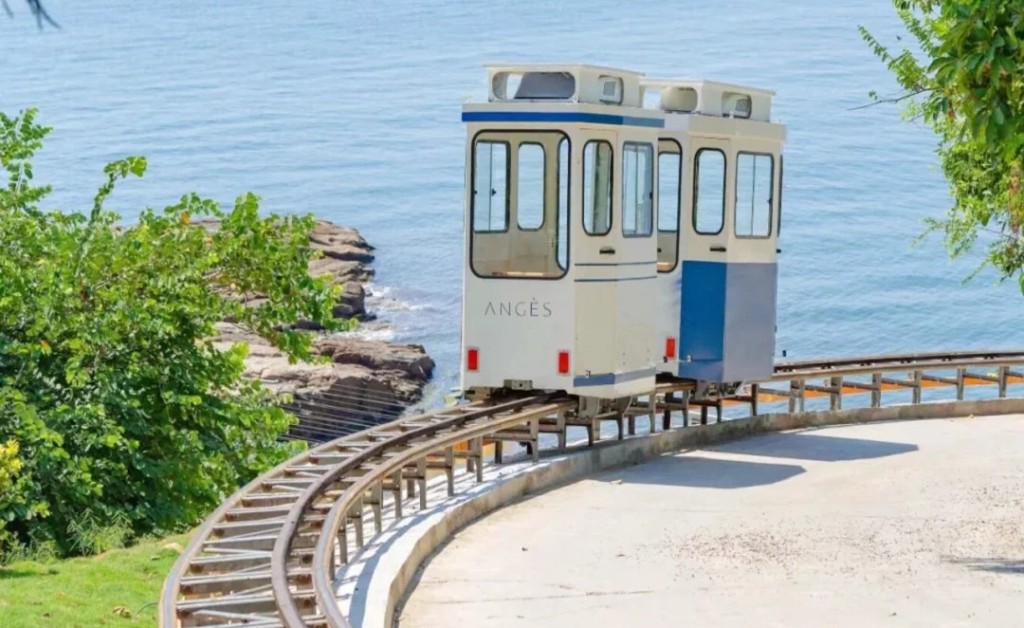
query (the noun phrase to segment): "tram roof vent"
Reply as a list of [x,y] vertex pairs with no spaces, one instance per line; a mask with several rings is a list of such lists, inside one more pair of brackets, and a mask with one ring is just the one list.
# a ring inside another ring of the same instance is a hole
[[644,74],[627,70],[580,64],[496,64],[487,66],[489,81],[489,102],[549,102],[582,103],[636,107],[641,107],[640,79]]
[[660,99],[656,106],[665,112],[740,118],[769,122],[771,114],[771,98],[775,95],[773,91],[705,80],[645,79],[640,83],[645,96],[651,93],[660,93]]

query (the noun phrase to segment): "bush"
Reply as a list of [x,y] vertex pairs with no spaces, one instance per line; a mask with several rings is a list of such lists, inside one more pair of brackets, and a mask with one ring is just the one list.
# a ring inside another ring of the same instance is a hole
[[[127,227],[103,205],[119,180],[145,173],[145,158],[132,157],[109,164],[90,212],[43,211],[39,206],[50,188],[33,185],[31,160],[49,129],[37,125],[32,109],[14,118],[0,114],[0,163],[8,175],[7,187],[0,189],[0,421],[0,442],[17,441],[21,451],[17,481],[0,501],[0,518],[19,543],[55,543],[61,553],[89,552],[126,538],[96,540],[89,530],[126,529],[136,534],[174,530],[193,523],[240,484],[293,453],[280,439],[292,422],[258,382],[242,380],[245,345],[221,353],[209,341],[217,321],[230,320],[264,337],[296,359],[309,358],[310,337],[289,327],[301,317],[336,329],[331,311],[339,293],[324,280],[308,277],[310,216],[259,216],[258,198],[242,194],[231,211],[222,211],[215,202],[191,194],[161,211],[143,209],[136,223]],[[219,218],[222,226],[214,233],[192,224],[195,217]],[[267,296],[252,308],[233,295]]]
[[[21,467],[21,462],[17,457],[19,450],[17,441],[10,440],[5,443],[0,441],[0,512],[5,511],[5,503],[9,500],[13,500],[15,493],[13,489],[16,477]],[[6,529],[8,522],[4,519],[0,519],[0,564],[4,560],[3,548],[9,541],[9,534]]]

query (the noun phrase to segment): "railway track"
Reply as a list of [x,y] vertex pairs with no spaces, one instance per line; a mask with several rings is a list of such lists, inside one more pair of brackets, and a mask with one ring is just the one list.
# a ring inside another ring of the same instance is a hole
[[1004,398],[1010,385],[1024,384],[1024,356],[1024,351],[932,353],[779,363],[772,379],[752,385],[749,392],[727,398],[693,399],[691,381],[661,381],[656,391],[622,411],[584,420],[574,416],[576,401],[564,395],[542,394],[477,401],[387,423],[319,445],[260,476],[234,494],[198,528],[165,582],[160,609],[160,624],[166,628],[194,626],[250,626],[260,628],[310,626],[348,627],[335,601],[333,582],[337,570],[368,541],[367,524],[372,524],[372,534],[381,533],[383,509],[391,508],[397,520],[416,498],[420,509],[427,507],[427,480],[436,475],[446,478],[448,497],[454,493],[454,475],[462,468],[482,479],[485,443],[496,443],[499,462],[501,442],[525,443],[534,460],[538,460],[542,433],[556,434],[560,450],[567,446],[567,429],[585,427],[593,444],[602,421],[616,421],[622,439],[625,422],[634,434],[636,417],[649,416],[651,431],[658,429],[657,414],[661,412],[663,429],[671,426],[671,414],[682,412],[684,428],[693,404],[700,406],[705,423],[708,407],[716,407],[720,421],[723,403],[750,403],[752,414],[758,414],[758,403],[788,402],[790,412],[803,411],[808,398],[828,397],[830,409],[841,409],[843,397],[870,392],[872,407],[882,406],[883,390],[910,389],[913,403],[921,403],[921,389],[937,386],[955,387],[958,400],[963,398],[965,387],[987,385]]

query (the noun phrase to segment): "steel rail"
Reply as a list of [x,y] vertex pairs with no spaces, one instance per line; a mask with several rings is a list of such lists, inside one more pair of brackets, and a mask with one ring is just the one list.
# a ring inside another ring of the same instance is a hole
[[[530,418],[543,416],[559,408],[558,404],[543,405],[530,411],[522,409],[541,404],[551,399],[551,394],[518,399],[477,410],[402,433],[387,441],[379,442],[339,464],[312,484],[292,507],[274,546],[272,561],[272,577],[273,589],[284,624],[290,626],[305,626],[302,615],[295,602],[287,575],[287,564],[296,531],[304,513],[320,493],[347,472],[375,462],[373,468],[344,491],[331,510],[320,533],[318,543],[328,537],[333,538],[338,531],[331,529],[329,536],[322,533],[334,519],[337,506],[353,501],[358,494],[360,500],[373,483],[382,482],[388,474],[405,466],[408,459],[422,458],[451,442],[451,446],[474,436],[465,433],[482,429],[486,433],[491,433],[505,426],[522,423]],[[473,424],[472,428],[459,430],[468,423],[488,419],[504,412],[513,412],[511,416],[486,421],[484,425]],[[382,457],[389,451],[412,443],[411,448],[391,458]],[[568,407],[572,403],[566,399],[561,405]],[[423,444],[415,443],[419,439],[428,439]],[[315,551],[313,565],[318,561]]]
[[[349,513],[354,509],[362,509],[364,495],[382,478],[430,454],[469,440],[486,436],[496,431],[548,416],[553,413],[571,408],[574,404],[570,399],[526,408],[521,411],[501,419],[476,423],[409,449],[384,462],[380,467],[378,476],[365,475],[343,493],[331,508],[325,520],[314,553],[313,565],[320,567],[313,570],[313,583],[318,605],[331,626],[348,626],[347,619],[339,612],[333,592],[335,541],[347,543],[347,534],[338,534],[341,528],[348,525]],[[355,525],[362,526],[362,519],[356,519]]]
[[890,354],[859,356],[848,358],[776,362],[774,380],[784,374],[807,371],[833,371],[840,368],[855,367],[877,367],[901,364],[913,367],[925,363],[946,363],[954,361],[975,360],[994,360],[1005,359],[1017,362],[1024,360],[1024,350],[1002,350],[996,351],[935,352],[902,354]]
[[[213,529],[216,524],[226,520],[229,512],[240,506],[245,498],[262,493],[262,489],[268,479],[284,476],[289,468],[305,465],[321,456],[328,455],[351,442],[360,442],[401,425],[405,425],[423,420],[422,416],[405,419],[398,419],[324,443],[284,462],[254,479],[248,484],[238,490],[215,510],[204,522],[196,532],[175,563],[162,591],[160,625],[168,628],[179,625],[179,599],[182,593],[182,581],[188,573],[197,571],[192,563],[213,535]],[[475,402],[460,407],[469,410],[484,406],[485,402]]]
[[[445,468],[450,483],[454,469],[453,447],[461,443],[482,443],[486,437],[530,440],[514,427],[533,423],[532,437],[536,439],[542,419],[557,414],[561,430],[580,423],[563,421],[575,406],[574,399],[543,394],[519,398],[481,401],[389,422],[324,443],[277,466],[240,489],[206,519],[175,564],[161,594],[161,626],[209,625],[300,626],[349,626],[334,597],[335,547],[343,563],[348,561],[349,522],[356,526],[355,549],[363,547],[364,512],[372,504],[377,534],[386,491],[391,493],[398,517],[402,503],[402,482],[419,482],[421,507],[425,500],[427,458],[446,453]],[[790,381],[789,391],[763,390],[767,395],[789,397],[790,411],[803,411],[806,391],[830,395],[833,409],[840,409],[843,394],[871,391],[873,408],[881,404],[884,385],[914,389],[913,403],[920,403],[922,386],[955,386],[960,399],[966,382],[998,386],[1002,398],[1009,382],[1020,383],[1024,375],[1009,368],[1024,366],[1024,351],[977,351],[953,353],[916,353],[777,363],[773,376],[755,385]],[[652,413],[685,410],[687,404],[669,396],[680,391],[687,400],[694,383],[680,380],[658,384],[648,403],[640,402],[634,412],[646,410]],[[751,403],[755,415],[757,392],[747,396],[733,395],[732,400]],[[871,385],[843,378],[872,375]],[[956,378],[922,373],[957,370]],[[474,450],[478,478],[483,460],[478,448]],[[913,373],[909,380],[882,376],[894,373]],[[998,374],[976,372],[998,366]],[[826,379],[826,386],[807,383]],[[533,440],[534,457],[540,441]],[[721,399],[702,402],[722,405]]]
[[796,379],[811,379],[819,377],[864,375],[882,372],[903,372],[950,369],[965,369],[978,366],[990,367],[1015,365],[1024,362],[1024,352],[1001,352],[986,354],[950,354],[922,355],[915,359],[897,359],[901,356],[892,356],[887,359],[849,361],[831,366],[822,363],[794,364],[777,367],[774,375],[764,382],[775,382]]

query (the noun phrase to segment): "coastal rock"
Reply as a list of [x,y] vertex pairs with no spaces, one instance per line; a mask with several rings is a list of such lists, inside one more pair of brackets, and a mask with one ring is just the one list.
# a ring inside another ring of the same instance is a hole
[[389,344],[349,337],[332,336],[318,339],[315,345],[315,351],[320,355],[330,357],[334,364],[343,365],[360,365],[375,371],[395,371],[412,380],[424,382],[428,380],[435,366],[434,362],[420,345],[403,345]]
[[[292,436],[313,441],[323,441],[397,417],[409,405],[419,400],[435,365],[422,346],[395,344],[337,335],[320,335],[313,341],[312,352],[325,360],[311,363],[290,363],[286,355],[263,339],[229,322],[219,323],[212,343],[223,351],[242,341],[250,346],[243,375],[259,380],[275,394],[289,396],[291,400],[286,407],[299,417],[299,424],[292,429]],[[339,318],[372,319],[374,314],[366,311],[366,289],[362,283],[372,278],[373,249],[356,230],[319,220],[311,235],[310,247],[322,251],[322,256],[308,264],[312,276],[327,275],[332,282],[344,285],[344,290],[332,313]],[[322,328],[307,321],[299,321],[295,326],[315,333]],[[265,301],[265,297],[256,294],[245,301],[252,306]],[[217,228],[216,222],[202,225],[211,231]]]
[[356,318],[365,320],[369,317],[365,307],[366,292],[362,284],[356,281],[349,281],[344,284],[344,290],[337,304],[333,310],[333,315],[337,318]]
[[[320,256],[310,261],[308,267],[310,275],[316,277],[325,276],[331,284],[343,286],[343,291],[333,311],[336,318],[354,318],[358,320],[369,320],[374,317],[365,310],[366,291],[362,284],[373,278],[374,270],[367,265],[374,260],[373,248],[356,230],[336,225],[327,221],[318,220],[310,235],[310,248],[320,252]],[[235,298],[244,298],[245,305],[255,307],[267,301],[266,295],[250,294],[243,297],[235,295]],[[214,233],[220,227],[217,220],[202,220],[192,223]],[[309,321],[299,321],[296,327],[309,330],[321,330],[320,326]]]
[[298,395],[315,395],[342,387],[377,393],[386,393],[404,402],[413,402],[419,398],[419,393],[432,374],[435,363],[418,344],[395,344],[338,336],[323,336],[315,340],[312,347],[312,353],[329,359],[322,362],[289,364],[287,356],[264,339],[248,332],[231,323],[221,323],[217,325],[218,335],[211,340],[218,349],[225,350],[237,343],[244,342],[249,345],[249,354],[245,362],[245,376],[262,380],[267,387],[276,393]]
[[326,440],[395,418],[407,407],[421,398],[424,385],[432,374],[434,362],[420,345],[403,345],[334,336],[323,336],[313,343],[313,353],[327,359],[320,362],[302,362],[290,363],[286,355],[259,336],[253,335],[230,323],[219,323],[217,336],[211,342],[223,351],[240,342],[248,343],[250,354],[246,357],[244,376],[259,380],[276,395],[287,395],[291,399],[285,407],[299,417],[299,424],[292,428],[292,436],[314,441]]
[[310,241],[312,246],[323,251],[325,256],[341,260],[360,262],[368,264],[374,260],[372,252],[375,248],[368,244],[358,231],[321,220],[316,225],[311,233]]

